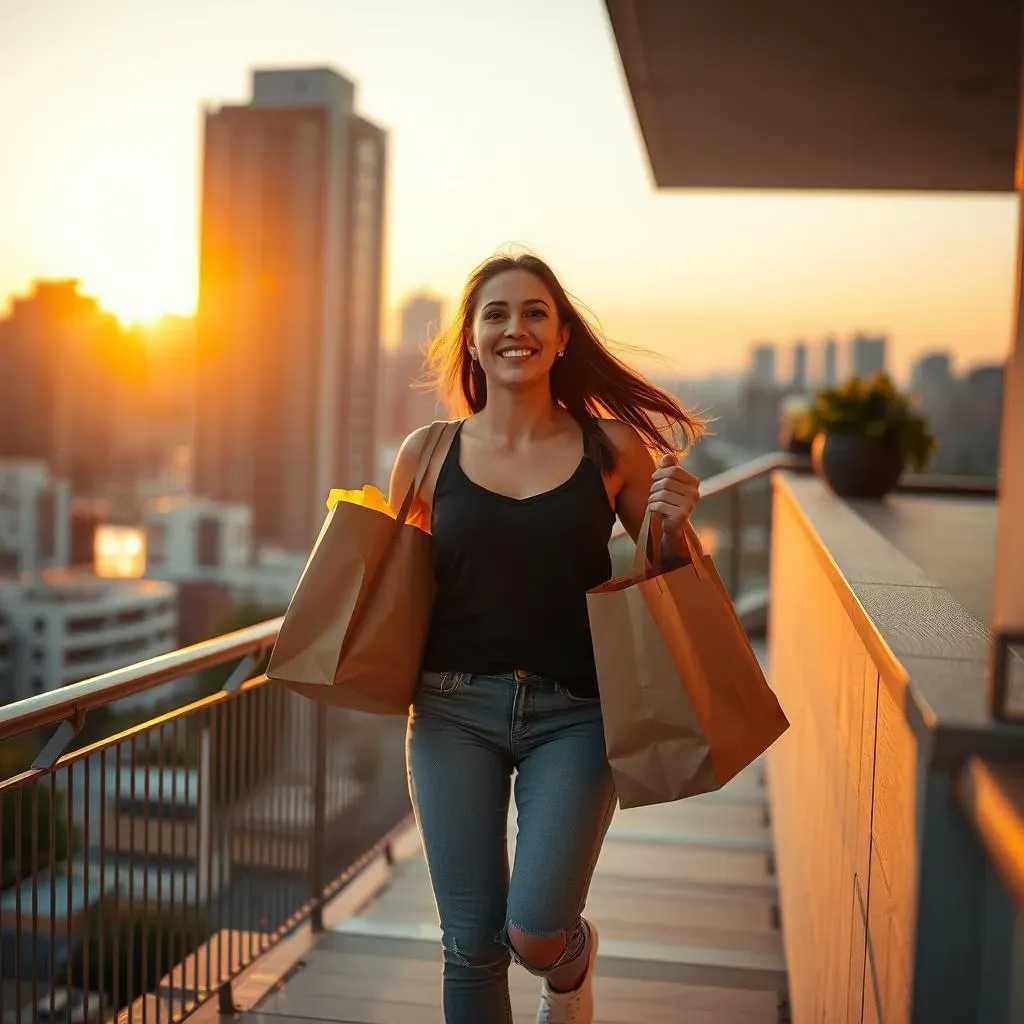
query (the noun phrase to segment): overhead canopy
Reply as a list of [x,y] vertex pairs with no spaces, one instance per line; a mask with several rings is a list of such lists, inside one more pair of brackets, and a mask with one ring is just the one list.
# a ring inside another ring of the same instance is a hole
[[1014,190],[1023,4],[1015,0],[606,0],[612,27],[657,186],[668,188],[939,190],[996,192]]

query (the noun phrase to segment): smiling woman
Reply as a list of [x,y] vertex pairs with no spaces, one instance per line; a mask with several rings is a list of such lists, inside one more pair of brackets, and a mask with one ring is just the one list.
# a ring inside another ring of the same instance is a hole
[[[682,534],[699,497],[697,480],[679,464],[678,454],[702,433],[702,421],[611,353],[545,262],[530,254],[493,257],[471,274],[453,324],[432,345],[430,358],[436,380],[465,417],[449,433],[448,447],[420,464],[425,430],[410,435],[396,459],[391,486],[392,507],[413,493],[432,535],[436,592],[408,729],[410,787],[442,926],[444,1020],[449,1024],[512,1024],[507,972],[512,960],[542,978],[537,1024],[594,1020],[593,969],[598,947],[597,927],[580,915],[617,796],[608,765],[587,594],[611,578],[609,539],[617,516],[635,541],[657,514],[663,561],[679,566],[690,557]],[[518,813],[518,839],[510,878],[505,836],[513,772]]]

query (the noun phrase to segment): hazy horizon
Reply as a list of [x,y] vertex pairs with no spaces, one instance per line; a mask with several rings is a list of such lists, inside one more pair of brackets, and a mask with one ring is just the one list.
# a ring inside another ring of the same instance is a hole
[[123,321],[193,312],[197,292],[196,237],[203,106],[247,100],[252,67],[329,65],[356,81],[359,112],[390,131],[385,319],[391,339],[395,309],[406,295],[422,289],[441,295],[450,310],[471,267],[501,247],[521,243],[549,260],[611,338],[658,352],[672,371],[694,376],[743,367],[750,343],[767,339],[781,346],[862,331],[889,335],[897,376],[925,349],[951,349],[960,365],[1004,358],[1009,349],[1016,239],[1016,197],[660,193],[654,190],[604,9],[599,0],[565,0],[555,8],[524,0],[511,16],[503,7],[451,0],[429,7],[399,0],[367,10],[354,0],[223,0],[214,6],[191,0],[168,8],[111,0],[89,0],[73,7],[56,0],[14,0],[0,7],[0,56],[11,101],[0,110],[0,135],[14,142],[0,171],[0,309],[38,278],[74,277]]

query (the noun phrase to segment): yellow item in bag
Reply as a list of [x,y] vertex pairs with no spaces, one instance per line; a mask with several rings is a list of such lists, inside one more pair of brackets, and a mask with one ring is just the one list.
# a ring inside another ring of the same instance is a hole
[[327,510],[331,511],[340,502],[366,506],[395,519],[397,515],[390,507],[382,492],[373,485],[366,485],[356,491],[337,488],[331,489],[327,501]]

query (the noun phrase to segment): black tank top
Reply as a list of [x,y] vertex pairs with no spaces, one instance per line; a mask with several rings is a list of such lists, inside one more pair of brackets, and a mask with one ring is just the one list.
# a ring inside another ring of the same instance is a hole
[[615,518],[598,466],[585,454],[571,477],[557,488],[520,500],[495,493],[471,481],[460,467],[460,437],[457,431],[437,479],[431,512],[438,589],[423,662],[424,670],[492,674],[521,669],[555,680],[579,697],[599,696],[586,601],[587,590],[609,580],[612,571],[608,546]]

